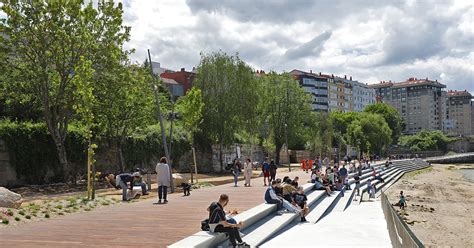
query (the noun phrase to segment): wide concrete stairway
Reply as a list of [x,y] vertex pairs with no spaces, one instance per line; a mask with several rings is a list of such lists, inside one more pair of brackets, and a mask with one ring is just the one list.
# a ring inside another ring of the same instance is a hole
[[[375,197],[377,197],[400,178],[405,173],[425,168],[431,166],[427,162],[417,159],[413,160],[395,160],[392,165],[387,169],[383,163],[373,165],[377,173],[383,180],[375,180],[372,176],[372,169],[364,169],[360,178],[360,182],[359,196],[355,190],[355,181],[353,178],[357,172],[349,174],[349,182],[351,189],[347,189],[342,192],[335,192],[331,196],[327,196],[324,190],[313,190],[313,183],[308,183],[303,185],[304,190],[307,195],[308,199],[307,203],[310,208],[310,212],[306,218],[311,223],[315,224],[332,212],[340,212],[344,211],[353,204],[360,204],[361,201],[369,200],[369,195],[367,192],[367,183],[369,179],[376,188],[376,192]],[[238,221],[243,221],[246,226],[240,230],[244,235],[244,241],[253,247],[257,247],[270,239],[291,228],[299,223],[299,215],[294,213],[286,213],[278,215],[276,209],[276,205],[263,203],[234,217]],[[200,231],[173,244],[169,247],[228,247],[229,243],[228,239],[223,233],[213,233],[204,231]]]

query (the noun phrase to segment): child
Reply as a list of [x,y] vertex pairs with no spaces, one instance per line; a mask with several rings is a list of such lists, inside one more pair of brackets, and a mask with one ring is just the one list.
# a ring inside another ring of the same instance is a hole
[[400,192],[400,196],[399,205],[401,210],[404,210],[406,206],[406,200],[404,194],[403,196],[403,191]]
[[299,186],[296,191],[292,196],[293,204],[300,209],[301,209],[300,214],[301,218],[301,222],[306,222],[305,216],[308,214],[309,210],[309,209],[307,206],[307,197],[304,192],[303,187]]

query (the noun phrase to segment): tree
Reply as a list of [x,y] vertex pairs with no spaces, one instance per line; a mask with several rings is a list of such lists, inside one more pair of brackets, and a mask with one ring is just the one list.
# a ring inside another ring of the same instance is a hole
[[[60,163],[65,172],[66,178],[71,175],[65,144],[67,128],[74,114],[73,107],[77,102],[77,96],[73,93],[77,88],[74,82],[77,75],[74,71],[80,63],[80,57],[93,62],[91,66],[95,71],[94,79],[107,67],[101,62],[120,58],[122,53],[121,49],[123,42],[129,38],[129,28],[122,25],[122,6],[120,2],[116,7],[112,1],[100,1],[96,10],[91,2],[86,5],[81,1],[4,1],[1,9],[8,17],[0,22],[0,29],[5,35],[0,37],[0,69],[5,73],[7,80],[1,86],[8,88],[8,97],[14,99],[22,98],[32,101],[40,106],[50,134],[56,146]],[[104,56],[109,59],[103,61]]]
[[358,148],[361,153],[365,152],[368,153],[372,152],[376,154],[381,154],[391,142],[391,130],[385,120],[381,115],[369,113],[358,113],[356,119],[351,122],[348,126],[345,135],[345,139],[349,144],[354,146]]
[[262,117],[265,121],[270,132],[275,149],[275,162],[279,164],[280,151],[287,138],[289,139],[288,144],[296,136],[306,128],[306,123],[310,114],[310,96],[302,89],[297,81],[288,73],[279,74],[272,72],[260,78],[263,91],[261,98]]
[[329,116],[333,126],[333,142],[338,148],[337,156],[339,161],[341,152],[343,146],[350,144],[347,140],[346,132],[350,124],[357,119],[359,114],[356,112],[349,112],[345,113],[340,111],[335,111],[337,112],[331,112]]
[[252,120],[256,115],[256,108],[258,100],[258,87],[254,73],[252,69],[236,55],[230,56],[221,52],[216,52],[209,54],[201,54],[201,60],[197,69],[197,73],[195,85],[202,93],[202,97],[204,104],[202,114],[204,118],[199,128],[207,138],[215,144],[219,144],[219,158],[222,171],[223,168],[223,148],[231,144],[235,141],[235,131],[241,129],[246,129],[249,125],[247,120]]
[[423,129],[418,133],[414,135],[408,136],[404,136],[400,137],[399,144],[403,146],[409,147],[412,151],[434,151],[438,150],[447,151],[447,146],[451,141],[457,140],[448,137],[440,131],[430,131]]
[[[123,63],[109,68],[106,75],[97,80],[95,94],[98,100],[95,109],[99,129],[106,139],[117,148],[117,156],[120,171],[125,171],[125,162],[123,154],[123,146],[126,138],[130,136],[136,129],[144,128],[148,125],[153,124],[154,119],[154,107],[153,89],[151,83],[151,78],[147,69],[138,65],[131,65],[127,63]],[[159,95],[164,100],[169,100],[163,95]]]
[[202,113],[204,106],[204,102],[202,96],[201,90],[197,88],[193,87],[192,89],[188,91],[186,95],[178,99],[176,106],[176,110],[183,128],[187,131],[188,135],[188,139],[193,143],[193,137],[198,130],[203,120],[202,117]]
[[311,130],[310,131],[310,145],[309,149],[313,152],[320,156],[328,155],[332,153],[332,143],[334,132],[333,127],[333,123],[328,114],[326,113],[319,112],[317,113],[313,113],[312,121],[310,123]]
[[403,120],[397,110],[393,107],[385,103],[376,103],[374,104],[368,105],[364,110],[364,112],[370,113],[379,114],[383,117],[388,125],[392,131],[391,139],[393,143],[397,143],[399,137],[400,137],[401,133],[404,128],[404,125]]

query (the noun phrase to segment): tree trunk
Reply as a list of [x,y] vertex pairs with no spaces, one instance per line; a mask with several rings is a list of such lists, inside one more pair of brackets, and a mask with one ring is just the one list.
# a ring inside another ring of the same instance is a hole
[[121,172],[124,172],[125,168],[123,167],[125,167],[125,163],[123,155],[122,146],[121,142],[117,142],[116,147],[117,145],[117,155],[119,164],[119,168]]
[[53,129],[53,126],[49,124],[51,123],[47,121],[49,131],[52,138],[55,144],[57,152],[60,165],[64,172],[64,178],[65,182],[72,181],[71,169],[69,168],[69,164],[67,158],[67,154],[64,140],[66,140],[60,135],[60,131],[56,129]]
[[275,149],[275,163],[278,165],[280,165],[280,153],[282,145],[278,144],[276,144]]
[[220,168],[220,172],[223,172],[224,167],[223,164],[223,146],[222,141],[219,146],[219,154]]

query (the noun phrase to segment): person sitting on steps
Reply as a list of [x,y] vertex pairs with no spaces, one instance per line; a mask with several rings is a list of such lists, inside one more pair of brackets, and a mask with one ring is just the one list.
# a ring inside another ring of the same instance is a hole
[[241,221],[235,224],[229,223],[226,218],[226,214],[223,208],[229,203],[229,197],[225,194],[221,194],[219,198],[218,202],[214,202],[208,207],[209,215],[209,231],[214,232],[227,233],[229,237],[229,240],[233,247],[251,247],[241,239],[239,229],[243,227],[244,223]]

